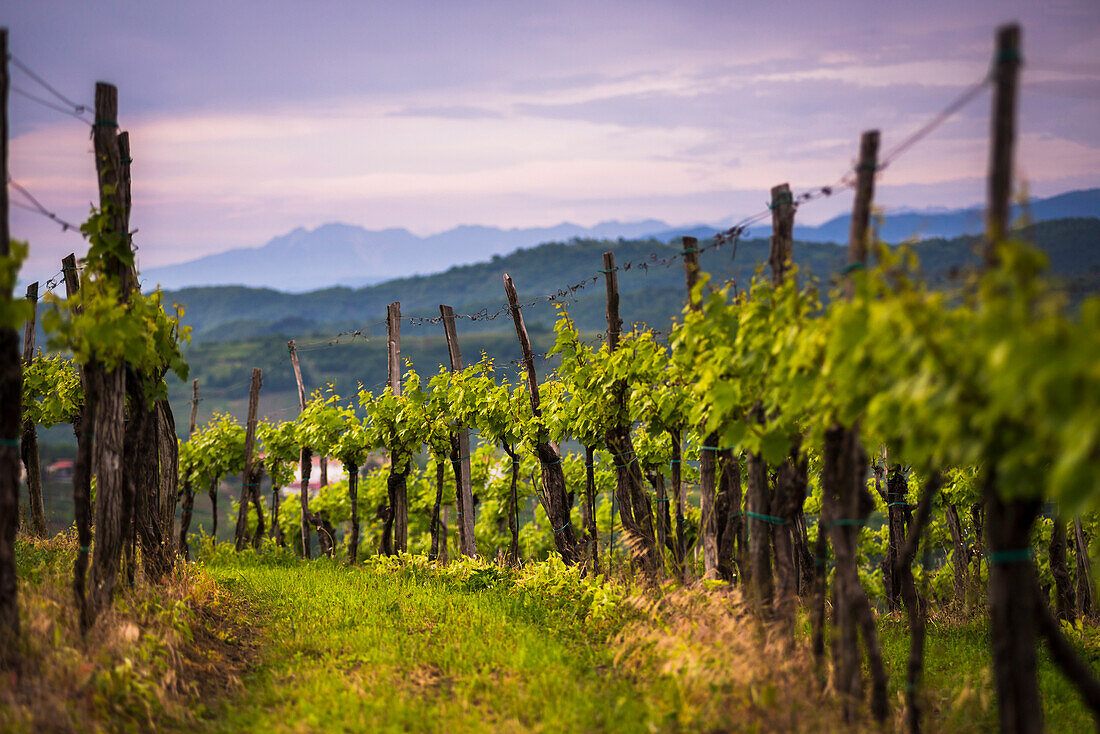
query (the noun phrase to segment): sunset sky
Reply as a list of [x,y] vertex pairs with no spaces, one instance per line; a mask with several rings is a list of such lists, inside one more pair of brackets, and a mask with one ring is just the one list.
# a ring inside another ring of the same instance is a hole
[[[995,26],[1014,19],[1023,24],[1024,52],[1019,173],[1036,196],[1100,185],[1100,8],[1096,0],[1031,2],[538,2],[105,2],[8,2],[1,16],[13,55],[77,102],[90,105],[97,79],[120,87],[120,124],[132,134],[134,216],[143,267],[181,261],[233,247],[258,245],[295,227],[342,221],[374,229],[402,226],[423,235],[466,223],[516,227],[656,218],[676,224],[725,221],[759,210],[770,186],[787,180],[796,189],[834,182],[850,166],[861,130],[878,127],[887,150],[987,72]],[[88,126],[13,93],[9,99],[11,175],[64,219],[82,222],[96,193]],[[965,206],[983,201],[990,99],[986,93],[881,175],[879,202],[886,207]],[[23,210],[12,209],[13,235],[31,240],[33,256],[23,275],[47,279],[64,253],[82,250],[79,237]],[[799,221],[816,224],[850,207],[849,196],[805,205]],[[17,69],[12,69],[14,87],[38,95],[45,93]]]

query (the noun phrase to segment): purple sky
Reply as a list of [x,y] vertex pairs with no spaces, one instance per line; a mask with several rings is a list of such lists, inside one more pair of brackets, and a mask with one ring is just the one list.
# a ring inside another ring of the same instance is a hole
[[[374,229],[399,225],[423,235],[464,223],[522,226],[659,218],[674,224],[721,221],[759,211],[770,186],[788,180],[796,189],[834,182],[849,167],[863,129],[879,127],[887,150],[988,70],[994,27],[1011,19],[1023,23],[1025,62],[1018,172],[1037,196],[1100,185],[1100,7],[1096,0],[1029,2],[615,2],[220,2],[151,3],[41,0],[10,5],[3,16],[13,54],[78,102],[91,103],[95,80],[109,80],[120,87],[120,124],[132,134],[135,225],[142,266],[164,265],[232,247],[258,245],[290,229],[339,220]],[[983,200],[989,102],[986,94],[881,175],[879,202],[885,207],[964,206]],[[87,127],[12,94],[11,174],[66,220],[81,222],[96,191]],[[13,233],[33,244],[25,278],[49,277],[62,255],[84,247],[77,237],[34,215],[13,209]],[[805,205],[799,221],[816,224],[850,207],[848,196]],[[22,90],[42,92],[15,69],[12,82]]]

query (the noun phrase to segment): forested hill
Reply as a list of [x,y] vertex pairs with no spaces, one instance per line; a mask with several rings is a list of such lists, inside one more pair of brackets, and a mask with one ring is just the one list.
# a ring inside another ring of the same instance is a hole
[[[577,240],[528,248],[478,264],[455,267],[438,274],[398,279],[359,289],[332,288],[301,294],[233,286],[192,288],[169,292],[165,300],[182,304],[186,309],[185,322],[194,328],[194,342],[227,341],[266,336],[303,337],[359,328],[383,320],[387,303],[400,300],[405,315],[437,316],[439,303],[452,305],[457,313],[496,312],[505,301],[502,274],[511,273],[523,302],[592,278],[601,268],[601,252],[613,249],[620,267],[634,261],[632,270],[620,272],[623,317],[628,321],[642,321],[661,329],[682,307],[684,292],[682,269],[675,260],[671,266],[636,267],[648,257],[668,258],[677,255],[680,247],[656,241],[617,241]],[[1100,219],[1058,219],[1034,224],[1020,234],[1048,253],[1054,275],[1070,280],[1075,291],[1094,289],[1100,282]],[[768,240],[756,238],[703,253],[702,266],[717,280],[735,278],[738,284],[747,284],[755,270],[767,261]],[[930,239],[916,245],[924,271],[932,282],[943,282],[952,271],[974,264],[975,236],[950,239]],[[826,282],[846,263],[845,248],[832,244],[795,242],[795,260],[803,272]],[[587,288],[577,291],[568,308],[583,330],[603,329],[603,288],[590,280]],[[552,304],[543,301],[524,311],[532,331],[550,327],[555,318]],[[505,314],[492,321],[460,321],[460,331],[508,331],[511,326]]]

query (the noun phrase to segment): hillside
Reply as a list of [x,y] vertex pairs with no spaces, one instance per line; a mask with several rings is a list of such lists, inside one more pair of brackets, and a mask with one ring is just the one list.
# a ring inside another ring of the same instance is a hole
[[[386,371],[384,315],[387,303],[400,299],[404,315],[438,316],[438,303],[453,304],[457,313],[498,312],[504,300],[502,273],[511,273],[523,301],[558,291],[561,287],[586,281],[587,287],[575,293],[567,306],[572,317],[594,340],[605,327],[603,286],[597,279],[602,251],[615,250],[620,268],[653,254],[671,260],[670,265],[620,271],[623,318],[664,330],[683,306],[684,288],[677,247],[654,241],[583,241],[544,245],[434,275],[410,277],[360,289],[336,288],[302,294],[236,287],[188,289],[167,293],[167,300],[186,305],[185,321],[196,330],[186,357],[201,387],[200,423],[216,409],[245,415],[250,368],[258,366],[265,372],[260,415],[291,416],[298,406],[286,345],[287,339],[298,339],[304,380],[309,390],[332,383],[341,394],[353,393],[358,383],[375,390],[384,383]],[[1072,219],[1039,223],[1020,233],[1049,254],[1052,270],[1075,295],[1100,288],[1100,219]],[[501,363],[521,357],[509,316],[502,312],[496,319],[472,322],[461,318],[457,325],[464,356],[469,363],[485,352]],[[926,240],[917,246],[926,275],[933,283],[945,283],[955,272],[977,263],[973,253],[978,237]],[[754,271],[766,261],[768,246],[764,239],[739,242],[735,256],[730,245],[702,254],[702,264],[717,281],[733,278],[746,285]],[[412,362],[422,374],[433,374],[447,359],[441,325],[403,323],[402,356]],[[831,244],[795,243],[795,258],[805,276],[826,282],[846,263],[845,249]],[[552,326],[556,318],[553,304],[542,301],[524,309],[536,352],[544,352],[553,344]],[[169,388],[180,431],[185,431],[190,386],[174,381]],[[360,336],[336,335],[346,330],[361,330]],[[540,375],[553,365],[539,362]]]
[[[617,241],[579,240],[524,249],[477,264],[454,267],[442,273],[402,278],[358,289],[331,288],[300,294],[239,287],[190,288],[166,293],[166,301],[181,303],[186,309],[185,322],[194,329],[194,342],[227,341],[276,335],[291,337],[361,328],[384,319],[386,304],[399,300],[406,315],[438,316],[438,304],[447,303],[461,313],[496,312],[504,301],[502,274],[511,273],[522,300],[553,293],[599,274],[601,252],[611,249],[622,267],[628,262],[644,262],[647,257],[675,258],[680,247],[653,240]],[[1019,233],[1049,254],[1053,274],[1063,277],[1086,277],[1100,267],[1100,219],[1069,219],[1038,223]],[[683,276],[678,260],[669,264],[620,274],[624,316],[660,328],[680,310],[683,298]],[[702,265],[717,280],[733,279],[743,285],[767,258],[767,239],[742,240],[734,251],[730,245],[702,254]],[[976,263],[973,253],[977,238],[969,236],[952,239],[928,239],[916,245],[924,270],[932,282],[942,281],[952,271]],[[845,263],[845,249],[832,244],[795,242],[795,260],[804,273],[825,280]],[[578,291],[569,309],[583,329],[602,329],[602,296],[599,288]],[[524,311],[529,325],[551,325],[555,318],[551,303],[540,303]],[[507,331],[511,326],[497,322],[461,322],[460,331]]]

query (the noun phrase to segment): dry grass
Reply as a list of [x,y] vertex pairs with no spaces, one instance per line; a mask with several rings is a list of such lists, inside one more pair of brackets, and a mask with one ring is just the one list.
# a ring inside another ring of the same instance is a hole
[[17,541],[20,610],[23,624],[22,668],[0,685],[0,731],[68,732],[101,730],[114,731],[145,731],[167,724],[192,722],[212,700],[239,686],[239,677],[253,655],[244,621],[247,610],[228,598],[209,576],[192,566],[182,566],[160,585],[138,584],[119,593],[113,608],[103,613],[86,636],[81,636],[72,597],[70,575],[77,545],[72,535],[60,535],[46,541],[22,537]]
[[838,706],[825,692],[813,665],[813,656],[808,646],[773,626],[761,624],[736,589],[712,591],[681,589],[655,597],[638,597],[632,601],[642,614],[638,620],[629,623],[611,644],[616,648],[615,667],[640,681],[660,679],[673,690],[663,692],[665,710],[669,712],[669,729],[693,731],[816,732],[844,729]]

